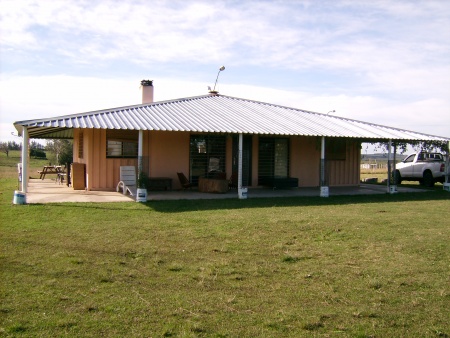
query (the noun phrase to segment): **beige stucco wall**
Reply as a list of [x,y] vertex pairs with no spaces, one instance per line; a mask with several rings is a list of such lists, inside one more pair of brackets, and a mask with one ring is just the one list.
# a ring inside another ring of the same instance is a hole
[[308,187],[319,186],[319,177],[320,169],[319,171],[320,159],[320,139],[316,137],[294,136],[296,137],[291,137],[290,152],[290,176],[295,177],[299,179],[299,187]]
[[[124,166],[128,165],[137,166],[137,159],[106,158],[106,129],[74,129],[73,155],[74,153],[73,162],[84,163],[86,166],[86,184],[88,190],[115,190],[120,177],[120,166]],[[78,143],[80,131],[83,133],[83,146],[84,144],[83,159],[78,156]]]
[[177,189],[181,188],[177,175],[177,172],[183,172],[188,178],[189,170],[189,153],[190,133],[186,132],[151,131],[153,132],[145,132],[144,143],[144,157],[147,156],[149,172],[150,177],[167,177],[172,178],[172,188]]
[[[84,163],[86,167],[86,181],[88,190],[114,190],[119,180],[120,166],[127,165],[137,166],[137,159],[106,158],[106,130],[100,129],[74,129],[74,162]],[[150,177],[168,177],[172,178],[173,189],[181,189],[176,172],[183,172],[187,177],[189,173],[189,152],[190,132],[145,131],[143,148],[144,156],[144,168],[148,173]],[[320,138],[316,137],[297,136],[291,137],[290,148],[290,176],[299,178],[299,187],[312,187],[319,186],[320,144]],[[349,139],[347,143],[345,160],[333,161],[327,161],[327,173],[329,186],[359,185],[360,141]],[[258,155],[259,137],[254,134],[252,142],[252,186],[257,186],[258,176]],[[232,138],[227,136],[226,147],[226,165],[227,177],[231,177]],[[78,141],[80,132],[83,133],[84,144],[83,158],[78,157]]]
[[328,178],[328,182],[329,186],[353,186],[358,185],[360,181],[360,177],[361,143],[357,140],[349,139],[345,142],[347,143],[346,150],[346,160],[327,161],[327,168],[326,170]]
[[[311,137],[301,136],[291,138],[291,157],[290,168],[291,176],[299,178],[299,187],[315,187],[320,185],[320,162],[321,138],[317,137]],[[346,153],[345,160],[326,160],[326,179],[329,186],[354,186],[359,184],[360,178],[360,141],[352,139],[346,139]]]

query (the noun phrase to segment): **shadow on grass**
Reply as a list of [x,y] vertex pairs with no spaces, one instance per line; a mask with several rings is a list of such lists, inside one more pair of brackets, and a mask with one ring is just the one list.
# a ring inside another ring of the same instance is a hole
[[132,212],[142,212],[151,211],[165,213],[175,213],[197,211],[220,210],[225,210],[255,208],[290,207],[301,206],[320,206],[358,204],[378,203],[379,204],[397,202],[420,201],[427,201],[450,200],[450,193],[442,190],[436,191],[432,191],[426,192],[389,194],[367,195],[351,195],[331,196],[327,198],[301,196],[297,197],[255,198],[250,198],[245,200],[233,199],[203,200],[179,200],[151,201],[144,203],[68,203],[42,204],[35,204],[35,206],[45,206],[53,208],[57,207],[108,210],[120,210]]

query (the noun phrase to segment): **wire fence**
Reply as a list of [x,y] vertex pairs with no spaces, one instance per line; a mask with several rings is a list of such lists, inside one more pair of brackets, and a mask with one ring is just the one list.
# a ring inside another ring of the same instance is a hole
[[388,167],[387,163],[361,163],[360,165],[360,169],[369,170],[385,169],[389,168]]

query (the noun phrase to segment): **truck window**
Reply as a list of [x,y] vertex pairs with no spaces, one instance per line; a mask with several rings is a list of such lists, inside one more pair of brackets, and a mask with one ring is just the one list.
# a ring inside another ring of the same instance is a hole
[[415,155],[413,154],[409,156],[403,161],[406,163],[415,161],[414,160]]

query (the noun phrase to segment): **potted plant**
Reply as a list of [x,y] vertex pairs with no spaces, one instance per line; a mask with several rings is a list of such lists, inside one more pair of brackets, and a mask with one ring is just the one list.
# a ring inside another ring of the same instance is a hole
[[141,171],[138,173],[137,184],[137,192],[136,201],[139,202],[146,202],[147,200],[147,192],[148,180],[148,176],[145,172]]

